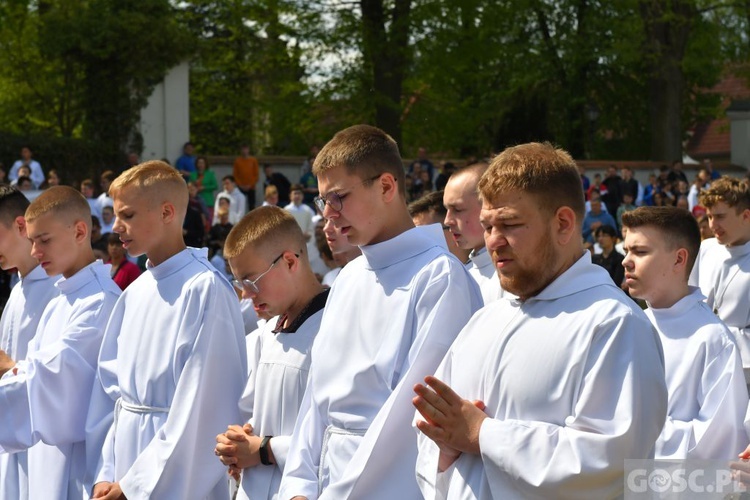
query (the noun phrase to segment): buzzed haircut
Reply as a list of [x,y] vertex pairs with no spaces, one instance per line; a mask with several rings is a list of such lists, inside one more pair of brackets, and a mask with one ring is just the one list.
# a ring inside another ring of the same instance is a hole
[[256,253],[266,253],[270,254],[288,250],[301,255],[299,256],[307,262],[309,258],[305,255],[306,241],[301,229],[292,215],[287,211],[277,206],[263,206],[254,209],[248,213],[232,228],[225,242],[223,254],[225,259],[230,259],[238,256],[250,246]]
[[484,174],[489,167],[488,163],[484,161],[477,161],[454,171],[454,172],[451,176],[451,180],[465,174],[471,174],[475,175],[479,179]]
[[400,194],[405,197],[405,172],[398,146],[394,139],[379,128],[367,125],[356,125],[340,131],[320,150],[313,163],[312,173],[317,176],[335,167],[344,167],[348,175],[360,177],[365,183],[371,182],[376,176],[390,172],[397,182]]
[[265,197],[269,197],[269,196],[278,194],[278,190],[275,185],[270,185],[265,188]]
[[0,222],[7,228],[11,227],[16,218],[20,216],[23,217],[30,203],[26,196],[15,187],[7,185],[0,185]]
[[429,193],[410,203],[408,206],[409,213],[412,218],[418,215],[426,213],[433,213],[441,218],[443,221],[448,213],[443,203],[443,198],[444,190]]
[[640,207],[632,211],[622,213],[622,224],[629,229],[647,226],[658,230],[671,249],[684,248],[688,251],[688,258],[686,270],[689,276],[700,248],[701,240],[700,228],[694,217],[686,209],[668,206],[654,207]]
[[727,176],[724,176],[712,182],[709,188],[701,191],[699,195],[699,202],[701,206],[710,209],[719,202],[723,202],[735,209],[737,214],[747,209],[750,209],[750,187],[748,179],[739,179]]
[[118,176],[112,183],[109,189],[109,193],[112,198],[116,198],[125,188],[132,188],[136,190],[147,199],[155,203],[172,202],[183,219],[187,210],[189,194],[185,180],[179,172],[169,164],[159,160],[151,160],[130,168]]
[[532,194],[536,199],[541,209],[552,215],[560,208],[564,206],[571,208],[576,214],[577,224],[581,225],[585,211],[584,196],[578,168],[571,156],[565,151],[545,142],[524,144],[508,148],[494,158],[479,182],[478,188],[481,198],[490,203],[503,193],[516,190]]
[[31,223],[40,217],[49,213],[53,214],[57,217],[62,217],[72,221],[80,221],[84,222],[90,231],[91,225],[91,212],[90,207],[85,197],[77,190],[68,186],[53,186],[44,191],[33,201],[30,204],[26,211],[25,216],[27,222]]

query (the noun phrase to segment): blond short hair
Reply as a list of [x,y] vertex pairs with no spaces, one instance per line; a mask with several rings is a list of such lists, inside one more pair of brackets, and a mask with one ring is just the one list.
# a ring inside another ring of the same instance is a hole
[[750,188],[746,179],[739,179],[727,176],[724,176],[712,182],[709,188],[700,192],[699,197],[699,202],[701,206],[709,209],[720,202],[726,203],[729,207],[733,207],[738,213],[750,208]]
[[33,222],[40,217],[49,213],[54,214],[55,216],[64,218],[69,221],[83,221],[90,230],[91,226],[91,210],[89,204],[80,191],[68,186],[53,186],[42,192],[28,207],[25,214],[25,218],[28,223]]
[[155,160],[142,163],[125,171],[116,178],[109,187],[109,195],[114,199],[125,189],[134,189],[156,203],[171,202],[179,209],[183,216],[187,209],[189,195],[187,184],[181,174],[173,167],[162,161]]
[[524,144],[508,148],[493,159],[490,166],[479,181],[478,188],[481,198],[490,203],[503,193],[510,191],[520,191],[534,195],[539,206],[550,215],[554,214],[560,207],[567,206],[575,212],[578,225],[582,222],[585,211],[584,196],[579,171],[572,157],[565,151],[546,142]]
[[380,129],[369,125],[356,125],[340,131],[322,148],[316,157],[312,169],[313,174],[317,176],[335,167],[344,167],[349,175],[355,175],[366,181],[384,173],[390,173],[396,179],[401,195],[405,197],[405,172],[397,143],[392,137]]
[[276,206],[263,206],[255,209],[246,214],[231,230],[225,242],[223,253],[224,259],[231,259],[237,257],[248,248],[261,252],[275,253],[287,250],[302,255],[306,246],[306,241],[301,229],[294,218],[288,211]]

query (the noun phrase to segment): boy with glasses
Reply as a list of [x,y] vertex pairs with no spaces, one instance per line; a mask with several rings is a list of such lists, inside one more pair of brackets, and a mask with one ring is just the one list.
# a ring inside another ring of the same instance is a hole
[[415,228],[406,206],[403,165],[396,142],[380,129],[360,124],[341,131],[318,153],[313,166],[321,195],[315,200],[318,208],[352,244],[360,246],[363,255],[344,267],[333,285],[312,352],[313,361],[295,432],[292,438],[278,499],[293,498],[418,498],[419,492],[413,471],[416,454],[416,436],[411,427],[411,387],[435,369],[462,326],[483,303],[478,287],[461,263],[449,255],[442,232],[438,225]]
[[238,299],[232,287],[207,260],[205,249],[186,248],[181,232],[188,205],[188,187],[179,172],[162,161],[149,161],[123,172],[110,186],[117,221],[113,228],[131,256],[148,256],[147,270],[127,288],[116,305],[106,331],[99,356],[99,368],[87,422],[87,447],[92,498],[228,498],[228,483],[225,479],[225,470],[213,454],[214,436],[230,422],[240,422],[239,401],[247,375],[245,337]]
[[243,474],[237,499],[270,499],[276,497],[286,461],[289,444],[307,382],[311,361],[310,350],[318,332],[328,292],[319,282],[312,270],[306,252],[305,237],[291,214],[281,208],[268,206],[255,209],[244,217],[226,239],[225,254],[236,278],[233,282],[245,299],[252,299],[259,312],[274,316],[264,327],[250,334],[247,339],[249,378],[239,406],[250,418],[246,426],[230,425],[226,433],[217,436],[216,454],[233,475]]

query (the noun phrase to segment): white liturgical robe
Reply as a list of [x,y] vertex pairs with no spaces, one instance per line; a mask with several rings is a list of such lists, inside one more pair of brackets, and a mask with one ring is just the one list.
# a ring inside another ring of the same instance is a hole
[[238,404],[247,378],[245,337],[238,299],[231,286],[206,260],[206,250],[188,248],[146,271],[124,291],[114,310],[105,334],[99,359],[99,369],[87,422],[88,486],[101,481],[118,482],[128,500],[151,499],[195,499],[214,498],[226,500],[228,493],[226,470],[213,453],[216,435],[225,431],[227,424],[241,422]]
[[310,499],[406,499],[420,496],[412,468],[416,458],[416,437],[411,429],[413,386],[434,371],[456,335],[482,303],[478,287],[461,263],[448,253],[440,225],[429,225],[411,229],[389,240],[361,248],[364,255],[345,265],[332,287],[318,335],[312,349],[312,366],[296,429],[291,441],[279,495],[284,500],[300,494]]
[[97,359],[103,333],[112,309],[120,293],[120,289],[111,279],[109,273],[110,266],[97,261],[85,267],[68,279],[60,279],[54,284],[59,294],[49,302],[39,322],[37,333],[29,345],[26,359],[17,362],[17,374],[0,380],[0,449],[11,452],[28,449],[28,494],[30,499],[57,499],[82,498],[85,467],[85,419],[95,375]]
[[750,368],[750,307],[747,302],[750,297],[750,242],[734,247],[722,246],[714,237],[703,241],[690,277],[690,284],[700,288],[710,309],[714,311],[730,330],[738,346],[744,368]]
[[[19,282],[13,287],[0,319],[0,348],[16,361],[25,359],[29,343],[36,333],[41,316],[48,303],[60,291],[53,285],[61,276],[49,277],[39,264],[23,278],[19,277]],[[0,453],[0,499],[28,500],[28,471],[26,450],[13,453]],[[5,377],[13,376],[10,371]]]
[[664,363],[658,336],[643,312],[614,285],[606,270],[592,264],[588,252],[537,295],[526,300],[502,298],[479,311],[460,334],[435,374],[464,399],[484,401],[488,418],[482,422],[479,437],[481,455],[463,454],[445,471],[438,475],[439,452],[435,443],[419,432],[419,454],[415,471],[425,499],[511,499],[544,498],[603,499],[623,495],[625,459],[653,458],[654,444],[666,419],[667,393],[664,377]]
[[734,459],[745,447],[748,441],[744,426],[744,419],[748,404],[748,395],[738,350],[728,330],[703,301],[705,297],[694,287],[689,294],[670,307],[663,309],[647,309],[646,314],[657,329],[664,351],[666,380],[669,397],[666,423],[656,443],[655,459]]
[[272,333],[279,317],[270,320],[260,329],[248,336],[248,353],[249,379],[240,404],[241,411],[251,414],[249,421],[256,436],[273,436],[270,443],[276,463],[273,467],[261,465],[243,470],[241,486],[237,498],[255,500],[276,498],[287,457],[289,445],[305,390],[310,366],[310,350],[320,327],[323,310],[321,309],[305,320],[295,332]]
[[485,305],[501,297],[502,293],[499,276],[497,274],[496,269],[489,252],[484,246],[479,251],[473,250],[469,257],[469,261],[466,266],[471,276],[475,279],[479,286],[483,299]]

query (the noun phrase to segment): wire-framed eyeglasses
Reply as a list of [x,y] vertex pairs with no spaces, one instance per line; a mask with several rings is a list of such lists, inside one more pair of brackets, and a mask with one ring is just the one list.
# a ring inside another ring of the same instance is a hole
[[[349,194],[347,193],[341,195],[335,192],[330,192],[325,197],[317,196],[313,199],[314,203],[321,214],[323,213],[326,205],[330,206],[335,211],[340,213],[343,209],[343,199]],[[345,189],[347,191],[348,191],[356,187],[373,181],[381,177],[382,173],[375,176],[364,180]]]
[[[270,272],[274,265],[283,257],[284,253],[283,253],[276,257],[266,271],[260,274],[255,280],[243,279],[239,280],[235,279],[232,280],[232,284],[238,291],[248,290],[255,294],[259,293],[259,289],[257,283],[269,272]],[[296,257],[299,257],[299,254],[295,254]]]

